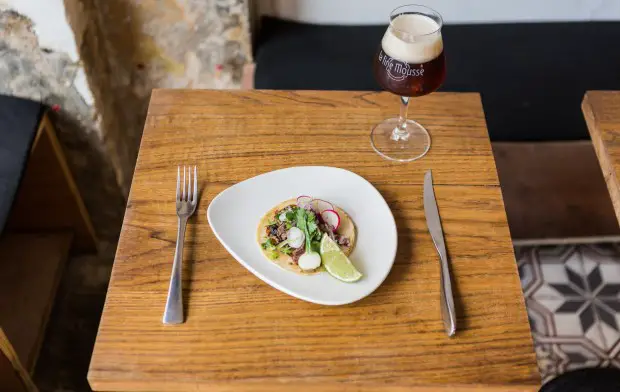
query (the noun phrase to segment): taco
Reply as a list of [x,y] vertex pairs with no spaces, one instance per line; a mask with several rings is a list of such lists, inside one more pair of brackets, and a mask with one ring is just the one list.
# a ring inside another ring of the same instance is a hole
[[[348,214],[342,209],[327,202],[305,196],[295,199],[291,199],[283,202],[270,209],[260,220],[257,231],[257,240],[262,253],[268,260],[285,269],[304,275],[310,275],[322,271],[322,266],[311,270],[301,268],[298,264],[299,259],[306,251],[307,242],[318,253],[319,243],[324,234],[330,236],[347,256],[353,251],[356,239],[356,231],[354,223]],[[306,242],[306,231],[310,236],[310,241]],[[305,220],[304,224],[300,220]]]

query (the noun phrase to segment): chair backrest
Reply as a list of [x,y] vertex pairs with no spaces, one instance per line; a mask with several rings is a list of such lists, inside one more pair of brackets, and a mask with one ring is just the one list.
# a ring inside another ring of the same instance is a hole
[[37,102],[9,96],[0,95],[0,233],[2,232],[15,197],[30,150],[31,143],[36,133],[42,110],[42,105]]

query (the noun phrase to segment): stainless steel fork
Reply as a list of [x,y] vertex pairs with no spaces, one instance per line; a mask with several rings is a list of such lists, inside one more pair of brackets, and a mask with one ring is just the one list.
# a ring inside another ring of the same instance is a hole
[[186,185],[186,168],[184,165],[183,170],[183,183],[181,189],[181,180],[180,167],[178,167],[177,176],[176,201],[176,210],[178,218],[178,232],[172,272],[166,305],[163,318],[163,324],[178,324],[184,321],[182,293],[182,263],[183,249],[187,220],[195,211],[198,197],[197,186],[197,177],[196,166],[194,166],[193,185],[192,180],[191,168],[187,167],[187,188]]

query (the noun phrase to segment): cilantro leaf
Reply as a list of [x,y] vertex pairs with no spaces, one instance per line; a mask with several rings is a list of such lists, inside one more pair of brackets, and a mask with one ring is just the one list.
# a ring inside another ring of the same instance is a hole
[[263,249],[267,250],[274,251],[276,250],[276,246],[270,238],[267,238],[261,245]]
[[267,238],[261,245],[262,248],[270,252],[269,253],[268,255],[270,259],[274,260],[278,258],[279,254],[276,246],[270,238]]
[[304,232],[305,236],[306,247],[306,251],[310,250],[311,241],[311,237],[309,231],[309,224],[308,224],[310,215],[314,220],[314,215],[312,211],[309,211],[302,208],[298,208],[296,215],[297,227]]
[[320,241],[316,241],[315,240],[311,241],[311,249],[315,252],[319,253],[320,247]]
[[306,210],[299,208],[296,212],[296,226],[301,230],[305,232],[307,230],[306,219]]
[[312,237],[318,230],[318,226],[315,220],[308,220],[307,225],[308,232],[309,232]]
[[284,253],[284,254],[288,255],[292,254],[293,249],[289,246],[287,245],[281,248],[280,247],[280,252]]
[[315,213],[312,211],[307,211],[306,215],[307,225],[308,231],[311,237],[318,231],[318,222]]
[[309,253],[313,251],[318,253],[320,246],[320,242],[322,235],[321,229],[319,229],[317,217],[313,211],[300,208],[296,211],[296,217],[297,227],[305,233],[306,249]]

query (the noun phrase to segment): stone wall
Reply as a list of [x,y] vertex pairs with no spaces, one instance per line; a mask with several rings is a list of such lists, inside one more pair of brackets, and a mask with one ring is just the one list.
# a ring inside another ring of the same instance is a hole
[[151,90],[155,88],[238,88],[241,84],[243,66],[252,61],[249,29],[247,0],[166,0],[152,1],[130,0],[65,0],[66,14],[75,35],[78,48],[97,107],[102,120],[103,139],[114,165],[117,177],[125,193],[128,192],[138,150]]
[[[80,61],[61,51],[40,46],[32,20],[10,9],[10,4],[0,0],[0,93],[36,100],[59,109],[51,112],[70,165],[98,232],[102,237],[112,237],[117,234],[122,220],[124,201],[130,187],[151,90],[155,88],[240,88],[244,66],[252,62],[248,0],[64,0],[66,19],[74,33]],[[73,84],[77,73],[83,67],[95,104],[90,106]],[[45,0],[40,0],[42,5],[50,6]]]
[[54,123],[71,169],[99,236],[103,239],[112,240],[117,236],[123,216],[124,199],[117,182],[111,162],[102,146],[102,136],[95,111],[84,100],[72,83],[79,66],[67,54],[40,47],[31,20],[26,17],[8,9],[0,9],[0,94],[20,97],[42,102],[50,107],[55,107],[58,111],[50,111],[51,118]]

